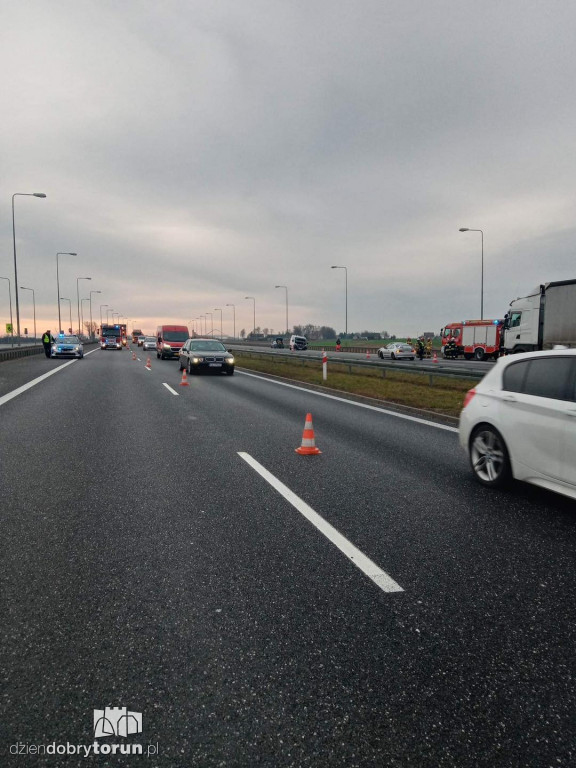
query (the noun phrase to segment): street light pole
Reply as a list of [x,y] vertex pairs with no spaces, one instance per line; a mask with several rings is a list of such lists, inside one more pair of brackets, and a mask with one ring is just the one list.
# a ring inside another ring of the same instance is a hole
[[100,318],[101,322],[100,327],[100,331],[102,331],[103,320],[102,317],[102,309],[103,307],[107,307],[110,305],[105,304],[104,305],[100,305]]
[[285,295],[286,303],[286,333],[289,334],[288,313],[288,290],[287,286],[281,285],[276,285],[275,288],[284,288],[286,296]]
[[480,229],[464,228],[460,228],[459,231],[462,232],[472,231],[481,233],[481,312],[480,319],[483,320],[483,304],[484,282],[484,268],[483,245],[483,231]]
[[79,280],[82,279],[87,280],[91,280],[91,277],[77,277],[77,293],[78,315],[78,321],[79,331],[78,335],[81,336],[80,317],[80,308],[79,287]]
[[256,321],[255,318],[255,298],[250,296],[246,296],[245,299],[254,301],[253,302],[253,320],[254,324],[253,329],[253,336],[255,336]]
[[8,281],[9,297],[10,316],[11,336],[11,345],[13,348],[14,344],[13,321],[12,314],[12,308],[11,287],[11,283],[9,278],[5,277],[0,277],[0,279],[6,280]]
[[20,345],[20,326],[19,305],[18,288],[17,267],[16,246],[15,225],[14,198],[17,196],[32,196],[40,198],[46,198],[45,193],[14,193],[12,196],[12,212],[13,234],[14,271],[15,291],[15,300],[17,324],[17,331],[18,345]]
[[211,319],[211,337],[212,339],[214,335],[213,324],[213,313],[208,311],[204,314],[209,315],[210,315]]
[[95,334],[94,333],[93,325],[92,308],[92,301],[91,297],[92,293],[96,293],[100,294],[102,292],[98,290],[91,290],[89,294],[90,306],[90,334],[91,338],[94,338]]
[[233,309],[233,336],[234,340],[236,339],[235,320],[235,305],[233,304],[226,304],[226,306],[231,306]]
[[62,332],[62,328],[60,306],[60,301],[59,270],[59,255],[69,255],[76,256],[78,253],[70,252],[59,252],[56,254],[57,274],[57,284],[58,306],[58,333]]
[[36,321],[35,300],[35,293],[34,289],[23,287],[25,286],[20,286],[21,291],[22,290],[29,290],[32,292],[33,300],[33,306],[34,328],[34,338],[36,341]]
[[112,312],[113,312],[113,310],[112,308],[108,308],[106,311],[107,320],[107,324],[109,324],[109,313]]
[[82,328],[84,327],[84,323],[85,323],[84,319],[83,302],[88,302],[91,300],[88,298],[82,298],[81,301],[81,312]]
[[65,300],[69,302],[70,320],[69,333],[73,333],[72,321],[71,308],[71,302],[70,298],[60,297],[60,301]]
[[223,336],[222,327],[222,322],[223,324],[222,317],[222,309],[220,308],[214,308],[214,311],[219,311],[221,315],[220,328],[220,340],[222,340],[222,334]]
[[345,269],[345,337],[349,336],[348,335],[347,320],[348,322],[348,308],[347,310],[348,302],[347,297],[348,293],[347,284],[347,267],[343,266],[331,266],[332,269]]

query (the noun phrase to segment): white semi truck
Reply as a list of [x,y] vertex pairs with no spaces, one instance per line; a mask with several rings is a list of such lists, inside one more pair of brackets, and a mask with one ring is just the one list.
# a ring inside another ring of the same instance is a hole
[[503,340],[502,348],[505,353],[518,353],[552,348],[557,345],[576,347],[576,279],[542,284],[526,296],[513,300],[505,317]]

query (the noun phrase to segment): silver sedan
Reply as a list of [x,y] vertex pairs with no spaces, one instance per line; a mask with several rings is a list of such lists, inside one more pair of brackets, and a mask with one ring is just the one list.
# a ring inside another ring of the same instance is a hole
[[390,359],[394,360],[399,359],[408,359],[415,360],[415,350],[409,344],[398,342],[389,343],[386,347],[381,347],[378,351],[378,356],[382,359]]

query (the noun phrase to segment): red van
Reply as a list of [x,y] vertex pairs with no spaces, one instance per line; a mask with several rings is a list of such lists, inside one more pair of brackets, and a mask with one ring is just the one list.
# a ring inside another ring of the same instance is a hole
[[156,340],[156,348],[157,358],[165,359],[166,358],[177,358],[181,349],[185,342],[190,336],[187,327],[182,325],[162,325],[157,327]]

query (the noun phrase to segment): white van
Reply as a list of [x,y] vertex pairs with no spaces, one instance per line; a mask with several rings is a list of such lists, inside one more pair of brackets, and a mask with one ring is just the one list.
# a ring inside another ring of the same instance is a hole
[[290,339],[289,345],[291,351],[297,350],[307,350],[308,347],[307,340],[305,337],[297,335],[292,335]]

